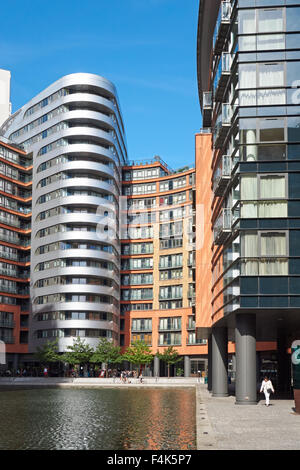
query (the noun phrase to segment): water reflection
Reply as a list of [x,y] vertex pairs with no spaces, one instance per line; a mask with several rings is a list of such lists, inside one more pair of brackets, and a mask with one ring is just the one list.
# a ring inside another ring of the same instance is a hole
[[0,391],[0,449],[101,449],[110,450],[133,449],[182,449],[196,449],[195,394],[194,389],[148,389],[44,389],[5,391]]

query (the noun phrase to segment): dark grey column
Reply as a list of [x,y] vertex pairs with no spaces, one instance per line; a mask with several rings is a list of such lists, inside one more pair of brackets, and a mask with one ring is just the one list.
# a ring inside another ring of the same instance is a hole
[[159,377],[160,375],[160,359],[156,356],[154,356],[154,377]]
[[238,314],[236,317],[236,328],[235,332],[236,342],[236,363],[237,367],[236,374],[236,404],[257,404],[257,393],[256,370],[256,317],[252,314]]
[[212,336],[210,333],[208,340],[208,370],[207,368],[208,376],[207,387],[208,391],[212,392]]
[[286,333],[285,329],[278,329],[277,336],[277,349],[278,369],[277,374],[278,380],[278,384],[277,386],[278,392],[284,393],[290,390],[290,359],[288,353],[287,355],[287,350]]
[[190,358],[189,356],[184,356],[184,377],[190,377],[191,373],[191,369]]
[[223,397],[228,396],[228,333],[226,327],[221,327],[219,328],[213,328],[212,331],[212,392],[214,397]]
[[19,354],[17,353],[15,353],[13,357],[13,368],[15,372],[18,369],[19,365]]

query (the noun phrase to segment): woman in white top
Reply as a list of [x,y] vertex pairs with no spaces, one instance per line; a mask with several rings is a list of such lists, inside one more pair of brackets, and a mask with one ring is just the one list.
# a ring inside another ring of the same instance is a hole
[[274,389],[271,380],[268,379],[268,377],[265,377],[261,385],[260,392],[263,392],[265,396],[266,401],[265,405],[268,406],[269,406],[269,400],[271,392],[275,393],[274,392]]

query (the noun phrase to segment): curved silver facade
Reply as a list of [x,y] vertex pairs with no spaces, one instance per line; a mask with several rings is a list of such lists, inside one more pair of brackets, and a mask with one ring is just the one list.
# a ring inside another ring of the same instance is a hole
[[60,352],[73,342],[74,337],[82,336],[92,347],[96,345],[100,337],[108,337],[117,342],[119,334],[119,300],[120,296],[119,265],[119,239],[110,229],[106,221],[115,216],[118,221],[118,200],[120,193],[121,167],[127,160],[125,132],[115,87],[109,80],[90,74],[71,74],[60,79],[38,95],[7,120],[2,127],[2,134],[24,145],[25,149],[33,152],[32,241],[31,248],[31,291],[32,307],[30,352],[46,340],[58,338]]

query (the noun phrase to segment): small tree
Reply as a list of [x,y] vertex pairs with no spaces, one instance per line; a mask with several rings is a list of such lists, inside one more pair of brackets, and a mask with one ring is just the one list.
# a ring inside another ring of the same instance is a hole
[[62,361],[62,357],[58,352],[58,339],[57,339],[53,341],[48,341],[44,344],[42,346],[38,347],[34,355],[35,359],[41,363],[41,364],[50,366],[50,364],[57,362]]
[[168,379],[170,376],[170,365],[175,364],[181,360],[178,356],[178,352],[173,346],[169,346],[169,347],[165,349],[163,353],[161,353],[157,352],[156,355],[157,357],[167,363],[168,371]]
[[153,360],[153,355],[149,346],[146,342],[141,340],[136,341],[132,342],[131,346],[129,346],[123,355],[123,359],[126,360],[135,365],[138,365],[139,369],[139,374],[142,365],[150,364]]
[[96,349],[92,355],[90,359],[90,363],[104,363],[107,365],[106,370],[106,378],[108,373],[108,364],[114,364],[118,363],[122,360],[121,351],[121,346],[116,346],[105,338],[104,338],[99,341]]
[[61,356],[61,360],[71,365],[77,365],[82,364],[86,365],[90,360],[95,350],[90,346],[83,340],[82,341],[79,337],[75,340],[73,340],[73,345],[67,347],[67,351]]

